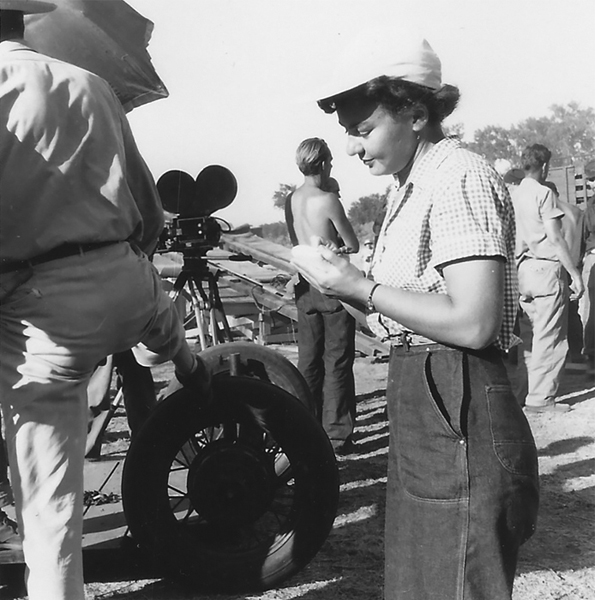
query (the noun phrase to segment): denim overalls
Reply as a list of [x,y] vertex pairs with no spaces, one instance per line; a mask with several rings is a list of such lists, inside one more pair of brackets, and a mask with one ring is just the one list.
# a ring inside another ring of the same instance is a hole
[[539,496],[536,448],[529,425],[511,390],[499,350],[493,347],[480,351],[447,347],[439,344],[392,347],[387,392],[390,438],[386,515],[385,600],[510,600],[519,546],[531,536],[535,528]]

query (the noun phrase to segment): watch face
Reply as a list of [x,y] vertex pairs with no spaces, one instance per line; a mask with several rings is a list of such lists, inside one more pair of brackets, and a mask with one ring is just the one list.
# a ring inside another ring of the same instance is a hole
[[374,312],[375,308],[373,300],[373,296],[376,290],[379,286],[381,284],[377,283],[371,288],[368,298],[367,302],[366,307],[369,312]]

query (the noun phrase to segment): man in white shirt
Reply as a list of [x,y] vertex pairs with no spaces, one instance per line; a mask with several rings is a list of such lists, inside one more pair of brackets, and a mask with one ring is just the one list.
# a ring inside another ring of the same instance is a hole
[[[547,177],[551,152],[543,145],[535,144],[526,148],[522,155],[525,177],[513,194],[517,231],[516,254],[521,308],[531,321],[533,338],[531,349],[524,348],[528,374],[528,392],[524,403],[525,409],[530,412],[565,412],[570,408],[565,404],[556,404],[555,399],[568,350],[567,332],[568,326],[568,299],[580,297],[585,289],[582,280],[563,234],[561,221],[565,213],[558,207],[553,191],[543,184]],[[568,274],[571,278],[569,296]]]
[[0,281],[2,294],[0,308],[0,401],[3,414],[16,513],[26,567],[29,600],[80,600],[84,599],[82,559],[83,470],[87,420],[87,384],[96,366],[107,356],[135,347],[136,358],[146,366],[173,359],[181,381],[209,401],[209,376],[202,361],[190,351],[176,309],[161,288],[161,281],[146,254],[153,250],[163,226],[163,213],[155,183],[137,148],[121,104],[106,81],[89,72],[38,53],[24,44],[24,13],[47,12],[56,7],[51,3],[31,0],[0,0],[0,203],[2,222],[0,232]]

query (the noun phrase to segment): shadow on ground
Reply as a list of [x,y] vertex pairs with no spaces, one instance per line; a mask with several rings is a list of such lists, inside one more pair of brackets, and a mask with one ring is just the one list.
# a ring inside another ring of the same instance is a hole
[[[89,597],[124,600],[191,600],[289,600],[297,598],[308,600],[378,600],[382,599],[384,521],[388,432],[385,409],[385,389],[361,393],[358,399],[358,416],[355,440],[358,452],[338,458],[341,484],[340,505],[334,527],[324,546],[308,566],[275,590],[247,592],[239,594],[215,594],[185,587],[179,583],[162,578],[163,574],[147,566],[132,543],[115,550],[88,550],[85,554],[85,575]],[[595,506],[593,479],[595,438],[587,427],[594,414],[595,402],[593,392],[580,393],[585,387],[584,378],[574,376],[564,382],[564,394],[575,394],[571,399],[574,417],[539,416],[531,421],[539,449],[540,463],[548,465],[541,477],[541,504],[537,532],[521,549],[518,572],[521,585],[514,595],[515,600],[551,597],[545,594],[554,579],[567,593],[555,597],[572,597],[574,590],[559,575],[586,569],[588,574],[595,566],[595,541],[593,517]],[[22,579],[22,566],[12,567],[12,580]],[[587,591],[576,598],[590,597]],[[533,577],[540,580],[536,588]],[[578,422],[572,434],[567,433]]]

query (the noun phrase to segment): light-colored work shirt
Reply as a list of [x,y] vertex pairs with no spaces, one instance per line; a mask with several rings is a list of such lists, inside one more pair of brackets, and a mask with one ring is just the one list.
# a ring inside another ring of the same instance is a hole
[[130,240],[147,252],[152,251],[163,226],[163,212],[153,178],[138,150],[123,109],[107,82],[92,73],[38,53],[17,41],[0,42],[0,257],[4,262],[34,258],[64,243],[89,243]]
[[552,190],[529,177],[525,177],[515,191],[512,196],[516,218],[517,233],[516,248],[516,257],[518,264],[525,258],[531,258],[544,260],[559,261],[556,249],[547,236],[544,224],[545,219],[560,219],[565,215],[557,204],[555,196]]
[[585,254],[595,253],[595,201],[591,198],[587,203],[584,213],[583,234],[585,242]]
[[[372,261],[371,276],[377,282],[417,293],[447,294],[447,288],[441,269],[450,263],[476,258],[499,257],[505,260],[504,305],[503,321],[496,343],[502,349],[508,349],[514,342],[513,330],[518,304],[518,288],[514,255],[515,233],[514,212],[506,185],[494,169],[481,157],[464,149],[456,138],[445,138],[418,159],[404,185],[395,187],[389,198],[387,210]],[[400,324],[378,313],[368,315],[368,326],[385,341],[398,336],[405,330]]]
[[556,198],[557,205],[564,214],[561,220],[561,226],[562,234],[567,244],[573,265],[578,267],[582,259],[583,251],[583,240],[584,212],[577,206],[573,205],[558,198]]

